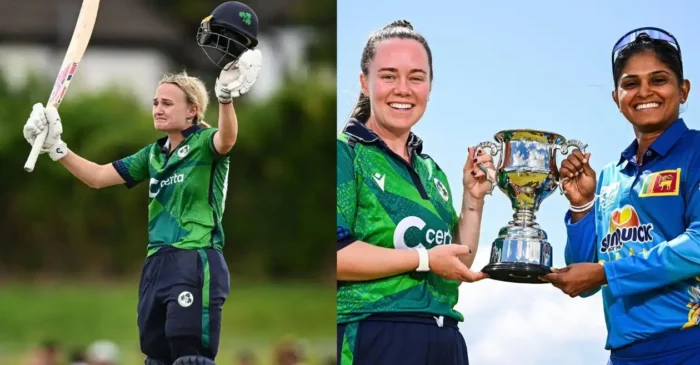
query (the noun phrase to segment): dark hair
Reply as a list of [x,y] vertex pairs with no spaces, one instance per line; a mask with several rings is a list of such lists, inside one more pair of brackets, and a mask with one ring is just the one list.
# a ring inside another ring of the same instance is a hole
[[[369,72],[369,65],[375,56],[378,45],[383,41],[396,38],[403,39],[412,39],[421,43],[424,47],[428,55],[429,71],[429,76],[432,83],[433,77],[432,54],[426,39],[420,34],[414,30],[410,22],[403,20],[399,20],[393,22],[370,36],[363,50],[360,64],[362,73],[367,76]],[[360,91],[360,95],[352,113],[350,118],[355,118],[362,122],[366,122],[370,115],[371,107],[369,98]]]
[[613,75],[615,88],[617,88],[619,79],[622,74],[622,71],[628,62],[633,56],[645,53],[652,53],[665,65],[670,68],[678,79],[680,85],[684,79],[683,74],[682,62],[678,50],[666,42],[645,37],[643,38],[640,37],[632,43],[621,50],[613,65]]

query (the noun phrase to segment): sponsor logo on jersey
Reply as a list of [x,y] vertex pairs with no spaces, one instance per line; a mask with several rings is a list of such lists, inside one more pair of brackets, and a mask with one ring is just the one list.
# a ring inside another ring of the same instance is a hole
[[633,242],[644,243],[653,241],[652,231],[653,229],[653,224],[641,224],[639,216],[634,207],[626,205],[621,208],[615,209],[612,214],[610,220],[609,233],[604,236],[600,248],[600,253],[612,253],[621,250],[624,244],[628,242]]
[[172,175],[166,179],[162,180],[158,180],[153,178],[150,179],[149,188],[149,197],[154,198],[159,192],[163,187],[175,184],[182,183],[184,180],[184,174],[180,173]]
[[[410,216],[401,220],[397,225],[393,235],[394,247],[397,249],[408,249],[422,246],[428,249],[437,245],[448,244],[452,243],[452,237],[450,232],[438,229],[427,227],[427,223],[419,217],[414,216]],[[409,246],[406,242],[406,236],[409,232],[409,230],[418,230],[420,237],[420,243]]]
[[665,170],[649,174],[645,178],[639,193],[639,197],[675,196],[679,194],[680,188],[680,181],[681,169],[679,168],[674,170]]

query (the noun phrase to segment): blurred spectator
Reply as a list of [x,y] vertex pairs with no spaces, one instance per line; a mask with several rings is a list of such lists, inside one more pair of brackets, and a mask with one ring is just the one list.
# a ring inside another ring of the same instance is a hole
[[88,348],[87,353],[88,365],[115,365],[119,364],[119,356],[120,358],[119,348],[112,341],[104,340],[94,341]]
[[58,344],[54,341],[47,341],[42,343],[39,347],[31,352],[27,361],[28,365],[59,365],[59,353]]
[[87,361],[87,357],[81,349],[78,349],[73,351],[70,355],[69,362],[70,365],[90,365]]
[[305,357],[304,349],[300,342],[291,338],[287,338],[282,340],[277,347],[275,353],[275,365],[305,365]]
[[255,365],[256,363],[254,355],[251,351],[245,350],[240,352],[237,356],[237,358],[236,365]]

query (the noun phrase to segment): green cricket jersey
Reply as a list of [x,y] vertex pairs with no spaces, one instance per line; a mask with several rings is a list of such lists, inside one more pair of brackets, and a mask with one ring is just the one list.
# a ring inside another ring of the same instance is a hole
[[[422,154],[422,140],[412,133],[408,142],[411,165],[389,149],[384,142],[363,124],[351,119],[337,138],[337,214],[338,250],[358,240],[381,247],[396,249],[409,249],[422,245],[427,249],[443,244],[452,244],[459,217],[455,211],[446,175],[429,156]],[[422,313],[453,318],[463,322],[463,315],[454,309],[458,299],[458,281],[447,280],[431,272],[410,272],[373,281],[344,281],[338,283],[337,298],[337,323],[346,323],[360,320],[374,313]]]
[[113,166],[126,182],[126,186],[130,188],[149,178],[149,216],[147,256],[150,256],[163,246],[172,246],[183,249],[215,248],[223,251],[224,241],[224,234],[221,224],[228,181],[229,155],[219,155],[213,144],[213,137],[217,129],[213,128],[205,128],[195,125],[183,131],[184,140],[170,155],[168,138],[164,137],[149,145],[132,155],[113,162]]

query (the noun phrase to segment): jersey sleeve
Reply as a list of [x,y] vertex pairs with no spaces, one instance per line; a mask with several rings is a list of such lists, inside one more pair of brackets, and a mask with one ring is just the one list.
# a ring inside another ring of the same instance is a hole
[[[576,223],[571,223],[571,210],[567,211],[564,218],[567,235],[567,239],[565,247],[565,264],[570,265],[576,263],[593,263],[598,261],[597,249],[596,218],[596,206]],[[588,297],[593,295],[598,292],[600,288],[580,294],[581,297]],[[598,179],[598,191],[602,183],[605,171],[603,170]],[[600,195],[600,190],[595,193]]]
[[700,162],[700,155],[697,155],[688,171],[683,194],[685,201],[685,210],[684,214],[687,227],[684,233],[671,240],[660,243],[647,252],[617,260],[605,263],[604,267],[609,287],[614,296],[623,296],[636,294],[663,287],[675,282],[700,275],[700,171],[697,167]]
[[575,223],[571,223],[571,211],[567,211],[565,215],[565,222],[567,234],[567,241],[565,247],[565,261],[567,265],[575,263],[595,262],[598,260],[596,246],[597,241],[595,229],[595,218],[596,212],[593,210],[588,213],[580,220]]
[[131,188],[149,177],[149,158],[152,145],[148,145],[134,154],[116,161],[112,162],[114,168],[125,181],[126,188]]
[[337,141],[337,250],[340,250],[357,240],[353,234],[354,221],[357,210],[357,183],[355,177],[353,159],[353,152],[350,146],[341,141]]
[[220,158],[228,157],[233,149],[227,153],[222,155],[216,150],[213,139],[217,131],[218,133],[218,128],[204,128],[200,133],[200,142],[206,151],[215,159]]

